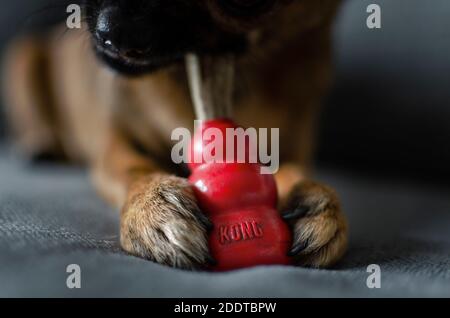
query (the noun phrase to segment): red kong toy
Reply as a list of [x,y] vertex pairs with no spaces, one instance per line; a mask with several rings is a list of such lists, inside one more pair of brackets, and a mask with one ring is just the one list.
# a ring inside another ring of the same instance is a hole
[[[289,229],[277,210],[277,188],[272,174],[261,174],[261,165],[257,163],[239,163],[235,160],[227,161],[226,152],[227,139],[211,147],[210,143],[217,140],[205,141],[203,137],[204,131],[210,128],[217,128],[225,137],[227,128],[238,128],[231,120],[216,118],[231,118],[231,103],[233,70],[232,61],[225,59],[221,63],[216,60],[212,63],[206,59],[202,60],[203,66],[195,55],[191,55],[186,58],[186,63],[193,102],[198,119],[203,121],[202,126],[197,130],[191,143],[190,159],[200,158],[202,160],[190,160],[191,175],[189,179],[192,184],[200,206],[210,219],[214,226],[209,238],[210,250],[217,263],[213,270],[221,271],[261,265],[282,264],[290,264],[291,260],[287,255],[292,241]],[[222,162],[208,159],[202,152],[207,148],[221,151]],[[248,143],[244,143],[246,158],[250,158]],[[238,152],[234,147],[234,157]]]
[[[291,244],[291,236],[287,225],[280,216],[276,208],[277,202],[277,191],[275,181],[272,174],[261,174],[259,163],[225,163],[226,149],[222,149],[224,163],[211,162],[191,163],[190,166],[192,173],[189,179],[192,184],[202,210],[206,213],[214,225],[209,241],[211,253],[218,263],[214,270],[228,270],[258,265],[279,264],[290,264],[290,259],[287,254]],[[210,128],[218,128],[226,137],[226,128],[238,128],[231,120],[211,120],[205,122],[196,133],[191,144],[191,157],[202,158],[202,150],[207,145],[214,141],[205,142],[202,137],[204,131]],[[225,148],[227,141],[219,143]],[[248,149],[244,152],[248,154]]]

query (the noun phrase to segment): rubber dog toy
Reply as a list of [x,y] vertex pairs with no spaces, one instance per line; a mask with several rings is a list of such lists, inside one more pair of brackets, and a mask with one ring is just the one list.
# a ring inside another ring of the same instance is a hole
[[[196,163],[190,160],[189,166],[191,173],[189,180],[194,187],[194,191],[202,211],[207,214],[214,226],[209,238],[210,251],[218,264],[211,269],[221,271],[261,265],[280,264],[286,265],[291,263],[291,259],[287,256],[291,241],[291,234],[288,226],[281,217],[276,208],[277,202],[277,191],[275,181],[272,174],[261,174],[260,169],[261,165],[257,163],[217,162],[208,162],[204,160]],[[205,83],[201,78],[201,70],[199,62],[195,56],[188,56],[187,63],[190,83],[197,115],[202,120],[202,124],[196,132],[191,143],[190,158],[197,156],[203,159],[202,152],[206,145],[202,134],[209,128],[215,128],[221,131],[223,136],[226,136],[226,129],[238,127],[231,119],[211,119],[230,114],[230,101],[222,101],[213,103],[214,97],[203,91],[202,83],[215,86],[214,79],[207,78]],[[228,79],[217,79],[222,85],[230,80],[231,74],[226,62],[220,69],[210,71],[228,75]],[[225,148],[227,141],[220,143]],[[248,158],[248,143],[245,152]],[[222,149],[222,154],[226,155],[226,149]],[[213,87],[205,87],[213,90]]]

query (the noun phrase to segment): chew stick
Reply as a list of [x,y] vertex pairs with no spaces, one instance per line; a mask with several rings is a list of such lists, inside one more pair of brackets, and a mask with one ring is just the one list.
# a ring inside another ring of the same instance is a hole
[[233,89],[234,67],[233,58],[229,56],[225,57],[203,57],[201,60],[196,54],[188,54],[186,57],[186,67],[191,94],[197,120],[207,120],[221,118],[231,118],[232,114],[232,99]]

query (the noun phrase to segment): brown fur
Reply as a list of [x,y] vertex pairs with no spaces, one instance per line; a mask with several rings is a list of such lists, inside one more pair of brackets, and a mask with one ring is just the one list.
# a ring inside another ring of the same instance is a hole
[[[133,254],[176,267],[191,268],[202,266],[209,261],[206,236],[208,223],[199,211],[191,190],[185,179],[174,176],[175,170],[170,161],[171,131],[178,127],[192,127],[194,118],[183,66],[176,65],[140,78],[127,78],[116,74],[102,65],[94,56],[85,33],[71,30],[62,38],[59,29],[53,34],[45,39],[27,38],[17,41],[10,50],[6,62],[5,89],[13,128],[21,146],[32,154],[47,151],[60,152],[74,160],[84,162],[90,167],[97,189],[110,202],[121,209],[121,242],[124,249]],[[313,146],[314,124],[320,100],[327,88],[330,78],[330,41],[331,25],[338,1],[332,0],[294,1],[261,27],[251,32],[252,45],[248,53],[238,60],[235,103],[235,118],[241,124],[251,127],[280,127],[282,168],[276,177],[284,210],[308,205],[308,212],[290,220],[294,233],[294,256],[300,265],[319,267],[332,265],[343,255],[346,245],[347,226],[335,193],[328,188],[307,180]],[[247,26],[225,22],[234,29]]]

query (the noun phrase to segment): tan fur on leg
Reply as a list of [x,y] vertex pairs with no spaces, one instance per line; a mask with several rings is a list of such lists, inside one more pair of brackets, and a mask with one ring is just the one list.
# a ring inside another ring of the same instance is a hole
[[23,38],[18,40],[8,49],[4,63],[3,93],[6,100],[6,110],[13,133],[22,152],[31,157],[43,155],[61,155],[61,146],[58,139],[57,131],[57,119],[54,112],[51,95],[50,81],[47,67],[48,59],[45,42],[32,38]]
[[334,190],[326,186],[310,181],[305,181],[296,185],[292,190],[283,216],[291,225],[294,235],[294,240],[291,254],[299,265],[315,267],[328,267],[334,265],[343,255],[347,247],[347,235],[348,229],[346,220],[341,211],[340,203]]
[[207,230],[211,225],[198,207],[191,187],[187,180],[173,176],[156,174],[141,179],[133,184],[129,192],[127,202],[122,210],[121,225],[121,242],[124,249],[131,253],[160,263],[179,268],[192,269],[205,266],[209,260],[209,255],[207,239]]
[[121,217],[121,245],[129,253],[164,264],[180,268],[191,269],[202,267],[211,262],[208,249],[207,238],[207,231],[212,225],[199,209],[192,188],[186,179],[175,177],[165,172],[153,161],[149,158],[139,154],[125,137],[116,131],[109,134],[109,140],[103,154],[98,162],[93,165],[93,176],[98,189],[102,195],[122,210]]

